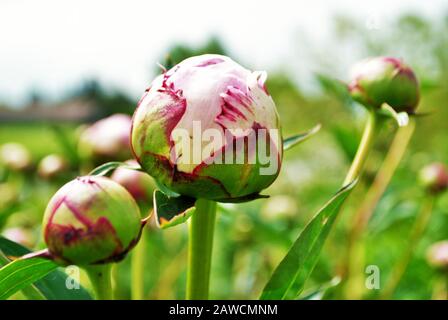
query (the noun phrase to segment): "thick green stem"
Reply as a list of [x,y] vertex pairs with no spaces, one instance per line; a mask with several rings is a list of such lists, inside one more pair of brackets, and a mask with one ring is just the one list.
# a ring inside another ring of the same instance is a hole
[[429,222],[435,201],[435,195],[428,195],[424,200],[422,207],[417,216],[414,222],[407,245],[400,259],[392,271],[392,276],[391,274],[390,280],[385,288],[381,297],[383,299],[390,299],[395,291],[403,276],[411,259],[412,259],[413,253],[417,246]]
[[343,185],[346,185],[358,178],[363,168],[367,158],[369,152],[372,146],[375,136],[378,122],[378,118],[375,111],[370,111],[368,119],[356,154],[351,166],[348,172],[344,181]]
[[144,260],[146,248],[146,233],[144,228],[142,231],[141,237],[139,242],[132,252],[131,269],[131,296],[132,300],[142,300],[144,297]]
[[190,231],[188,263],[187,286],[186,298],[189,300],[203,300],[208,299],[209,289],[209,284],[212,254],[214,229],[216,214],[216,203],[212,201],[201,199],[196,200],[196,209],[191,218],[190,223]]
[[85,269],[88,275],[97,300],[113,300],[111,277],[111,264],[104,264],[102,265],[96,265],[90,266]]

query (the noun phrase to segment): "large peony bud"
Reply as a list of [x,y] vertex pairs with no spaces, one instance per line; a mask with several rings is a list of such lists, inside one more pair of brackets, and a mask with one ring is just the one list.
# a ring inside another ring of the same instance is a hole
[[282,157],[282,145],[279,120],[274,102],[265,87],[266,72],[251,72],[227,57],[219,55],[203,55],[186,59],[154,80],[141,99],[134,115],[131,142],[134,153],[141,166],[158,181],[178,193],[198,198],[204,198],[212,200],[227,200],[256,194],[273,183],[279,173]]
[[44,215],[43,226],[44,239],[52,256],[64,263],[85,265],[117,261],[123,258],[126,254],[137,242],[140,234],[141,224],[139,208],[132,197],[122,186],[108,178],[95,176],[84,176],[76,179],[66,184],[53,196],[48,205]]
[[125,160],[131,157],[130,140],[131,117],[124,114],[116,114],[100,120],[85,129],[81,134],[79,142],[79,149],[80,153],[83,158],[92,158],[101,162],[105,160]]
[[351,76],[351,81],[349,84],[349,88],[351,95],[355,100],[368,107],[380,108],[383,103],[387,103],[397,112],[403,112],[414,113],[419,101],[419,85],[416,77],[411,68],[404,64],[401,60],[390,57],[374,57],[362,61],[354,66]]

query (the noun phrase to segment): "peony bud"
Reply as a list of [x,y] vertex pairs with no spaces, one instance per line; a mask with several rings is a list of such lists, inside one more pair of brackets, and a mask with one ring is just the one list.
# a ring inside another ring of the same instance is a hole
[[31,167],[32,162],[31,160],[31,156],[29,152],[23,145],[16,143],[8,143],[1,146],[0,151],[0,161],[3,165],[9,169],[16,171],[22,171],[27,169]]
[[266,72],[251,72],[227,57],[219,55],[203,55],[187,59],[156,78],[141,99],[134,115],[131,142],[134,154],[142,167],[158,181],[177,193],[198,198],[222,201],[255,195],[273,183],[279,173],[282,157],[282,145],[279,121],[275,105],[265,86]]
[[440,163],[433,163],[424,167],[420,172],[419,178],[421,183],[429,192],[434,193],[439,193],[444,191],[448,186],[448,173],[447,169],[444,164]]
[[71,181],[63,186],[51,199],[46,209],[43,222],[44,239],[51,254],[56,260],[70,264],[85,265],[103,263],[121,260],[136,243],[140,235],[141,225],[139,209],[134,199],[122,186],[108,178],[95,176],[84,176]]
[[45,179],[52,179],[62,174],[67,170],[69,166],[67,162],[63,157],[56,154],[52,154],[45,157],[39,162],[38,167],[38,172],[39,176]]
[[124,114],[116,114],[100,120],[83,130],[80,136],[79,147],[80,154],[84,158],[90,158],[104,160],[104,159],[119,160],[124,160],[131,157],[130,144],[130,139],[131,117]]
[[[153,194],[155,187],[154,183],[151,177],[145,173],[139,171],[126,168],[120,167],[115,170],[111,177],[111,179],[118,183],[128,190],[129,193],[133,196],[136,201],[142,201],[151,202]],[[137,164],[136,160],[130,160],[125,163],[132,165]]]
[[444,269],[448,269],[448,241],[442,241],[434,244],[428,249],[427,253],[427,257],[429,264],[436,268]]
[[419,87],[417,79],[411,68],[404,64],[401,60],[390,57],[373,57],[356,64],[352,71],[351,80],[349,84],[349,90],[351,95],[355,100],[368,107],[380,108],[384,102],[391,106],[396,112],[400,112],[404,111],[411,114],[414,113],[419,101]]

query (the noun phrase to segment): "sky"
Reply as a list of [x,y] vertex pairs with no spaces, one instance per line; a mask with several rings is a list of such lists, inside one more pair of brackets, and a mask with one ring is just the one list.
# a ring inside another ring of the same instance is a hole
[[[288,1],[240,0],[143,1],[137,0],[117,1],[89,0],[66,1],[48,0],[0,0],[0,102],[16,105],[22,104],[32,90],[45,92],[51,97],[56,98],[83,80],[96,77],[110,87],[119,88],[138,98],[151,81],[151,72],[160,58],[173,43],[179,42],[198,46],[212,35],[219,36],[234,57],[258,70],[275,70],[283,67],[293,60],[298,60],[301,44],[294,40],[299,32],[308,40],[303,45],[318,45],[325,42],[331,34],[331,17],[338,14],[347,14],[365,22],[366,30],[378,28],[403,12],[418,12],[430,17],[438,15],[448,10],[446,0],[423,1],[419,0],[377,0],[373,1],[339,0]],[[306,70],[306,60],[302,65],[295,63],[294,67]]]

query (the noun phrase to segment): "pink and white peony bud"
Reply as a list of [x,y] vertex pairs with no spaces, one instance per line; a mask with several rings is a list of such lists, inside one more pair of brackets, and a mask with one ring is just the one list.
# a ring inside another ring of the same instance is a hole
[[16,171],[22,171],[30,168],[32,164],[31,156],[28,150],[22,145],[18,143],[8,143],[1,146],[0,151],[0,164],[4,165],[7,168]]
[[134,247],[138,240],[142,226],[139,209],[135,201],[125,188],[108,178],[96,176],[84,176],[71,181],[63,186],[51,199],[44,214],[43,225],[44,240],[52,256],[57,260],[67,264],[76,264],[81,266],[118,261],[125,257],[128,251]]
[[59,155],[55,154],[51,154],[43,158],[39,163],[37,168],[39,176],[45,179],[52,179],[64,173],[69,167],[69,165],[65,158]]
[[100,120],[85,129],[80,135],[79,148],[80,153],[83,158],[105,159],[118,160],[124,160],[131,157],[130,140],[130,132],[132,121],[130,116],[123,114],[116,114]]
[[375,108],[380,108],[383,103],[387,103],[397,112],[403,112],[414,113],[419,101],[419,85],[416,76],[410,67],[409,67],[400,60],[392,57],[373,57],[360,62],[353,67],[351,74],[351,80],[349,84],[349,90],[351,95],[355,100],[368,107]]
[[[118,183],[128,190],[129,193],[133,196],[135,200],[139,201],[143,201],[151,203],[155,186],[152,178],[147,174],[143,172],[126,168],[124,167],[118,167],[114,172],[111,177],[111,179]],[[125,162],[131,165],[137,164],[136,160],[130,160]]]
[[219,55],[203,55],[186,59],[155,79],[142,97],[134,115],[131,142],[134,153],[141,166],[158,181],[178,193],[198,198],[221,200],[244,197],[256,194],[270,185],[278,176],[282,158],[282,145],[279,120],[274,102],[265,87],[266,72],[251,72],[227,57]]

